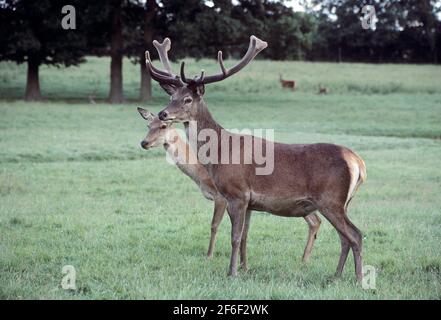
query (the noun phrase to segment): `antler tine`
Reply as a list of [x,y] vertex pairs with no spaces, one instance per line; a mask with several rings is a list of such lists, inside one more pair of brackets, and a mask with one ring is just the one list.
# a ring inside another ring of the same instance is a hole
[[179,78],[172,73],[171,66],[167,53],[171,47],[171,42],[169,38],[165,38],[162,44],[155,40],[153,43],[159,55],[161,61],[165,69],[165,71],[159,69],[154,66],[151,60],[150,56],[149,51],[145,51],[146,65],[152,78],[157,81],[164,84],[170,84],[181,87],[185,84]]
[[226,77],[227,75],[227,71],[224,65],[223,60],[222,54],[223,55],[222,51],[218,51],[218,62],[220,66],[222,72]]
[[150,56],[149,51],[146,51],[145,54],[146,63],[149,63],[152,70],[156,73],[163,74],[161,75],[169,76],[170,74],[155,67],[152,62]]
[[185,61],[182,61],[181,64],[180,69],[180,73],[181,79],[183,82],[188,84],[190,82],[186,79],[185,72]]
[[167,74],[164,72],[158,72],[156,71],[157,69],[153,67],[153,65],[149,59],[146,59],[146,66],[150,74],[153,79],[161,84],[169,84],[177,86],[183,86],[182,82],[179,78],[172,75]]
[[162,43],[157,42],[159,41],[154,40],[153,43],[159,55],[159,57],[166,71],[171,75],[173,74],[172,71],[170,62],[168,56],[168,51],[170,50],[171,46],[171,41],[169,38],[165,38]]
[[199,77],[200,78],[195,77],[195,79],[189,80],[188,81],[185,75],[185,63],[186,62],[182,61],[180,70],[181,78],[183,82],[188,84],[193,83],[200,83],[204,80],[205,76],[205,72],[203,68]]
[[205,72],[203,68],[201,71],[200,77],[196,80],[199,82],[203,82],[205,76]]

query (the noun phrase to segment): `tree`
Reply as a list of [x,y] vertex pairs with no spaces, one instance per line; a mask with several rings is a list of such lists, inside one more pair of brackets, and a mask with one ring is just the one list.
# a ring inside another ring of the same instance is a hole
[[151,56],[156,58],[156,51],[152,43],[159,29],[160,17],[160,12],[158,4],[155,0],[149,0],[145,1],[140,0],[136,1],[133,1],[126,11],[128,33],[124,34],[126,43],[125,48],[126,53],[131,59],[132,63],[140,65],[140,93],[139,95],[140,101],[146,101],[150,100],[152,96],[151,83],[151,78],[145,64],[145,51],[148,50]]
[[[435,0],[410,0],[406,1],[394,0],[381,1],[377,0],[368,0],[361,3],[354,0],[326,0],[312,2],[320,5],[321,10],[317,16],[319,20],[318,36],[313,43],[319,47],[320,57],[327,60],[333,58],[333,52],[337,51],[339,60],[343,59],[348,61],[391,62],[430,62],[437,63],[439,55],[437,47],[438,42],[437,37],[441,31],[441,23],[439,17],[441,7]],[[362,9],[363,5],[374,5],[377,20],[375,30],[363,29],[360,22],[363,17]]]
[[154,35],[154,20],[157,14],[158,8],[157,4],[155,0],[147,0],[146,5],[143,9],[144,9],[143,15],[144,19],[143,24],[143,35],[142,48],[139,53],[140,77],[140,100],[145,101],[150,100],[152,96],[151,81],[151,77],[146,67],[145,62],[145,58],[144,54],[146,50],[152,51],[152,43]]
[[87,2],[87,17],[89,18],[91,25],[88,29],[88,49],[89,53],[100,55],[110,55],[111,60],[110,67],[110,85],[108,99],[109,103],[121,103],[124,101],[123,88],[123,57],[126,52],[125,43],[125,35],[129,32],[125,26],[127,9],[133,3],[128,0],[96,0]]
[[282,1],[254,0],[241,0],[233,10],[233,16],[236,20],[241,22],[244,30],[241,34],[240,42],[244,44],[242,49],[245,49],[247,38],[250,34],[255,34],[268,42],[268,48],[261,53],[263,57],[279,60],[288,59],[293,59],[302,60],[307,58],[307,54],[311,48],[312,42],[316,27],[316,19],[311,15],[303,13],[296,13]]
[[89,15],[94,22],[94,26],[90,31],[88,38],[89,38],[90,47],[94,53],[101,55],[105,54],[109,54],[111,58],[111,76],[110,83],[109,102],[114,103],[120,103],[124,101],[123,88],[123,57],[127,56],[131,58],[133,63],[139,63],[140,67],[140,100],[145,101],[151,98],[151,83],[150,76],[145,67],[144,51],[149,50],[154,58],[156,53],[152,44],[161,17],[160,13],[164,11],[159,8],[157,1],[153,0],[113,0],[109,1],[101,0],[97,0],[89,3],[90,11]]
[[268,39],[270,45],[266,53],[271,59],[280,60],[290,59],[297,60],[305,60],[312,44],[312,37],[315,31],[316,26],[314,18],[304,13],[288,13],[277,19],[271,19],[266,24],[268,28],[265,38]]
[[[38,100],[42,98],[40,87],[39,69],[41,65],[67,66],[76,65],[82,61],[86,50],[86,42],[84,30],[81,26],[86,25],[79,21],[75,22],[77,29],[63,29],[61,23],[63,16],[61,9],[67,3],[59,0],[43,0],[39,1],[27,0],[5,0],[0,3],[0,37],[2,41],[0,48],[0,60],[11,60],[19,64],[27,62],[27,75],[25,95],[26,100]],[[84,8],[80,1],[74,0],[69,2],[78,11]],[[77,19],[81,19],[81,14],[76,14]]]
[[123,36],[122,7],[122,0],[112,0],[109,5],[111,6],[110,15],[111,22],[110,33],[110,46],[111,66],[110,75],[111,81],[110,85],[109,100],[110,103],[122,103],[124,99],[123,90],[123,76],[122,72],[123,64]]
[[[197,15],[208,9],[203,0],[189,0],[185,1],[167,0],[163,0],[161,10],[165,18],[163,29],[168,32],[165,34],[159,34],[158,41],[166,36],[171,38],[173,42],[173,49],[170,53],[171,55],[171,59],[174,59],[187,56],[200,57],[204,56],[203,52],[206,47],[203,41],[198,42],[199,39],[205,31],[204,29],[198,29],[196,22],[198,20]],[[198,45],[194,46],[196,42]]]
[[440,28],[440,22],[437,18],[441,11],[441,6],[438,1],[430,0],[408,0],[406,3],[406,22],[404,25],[403,33],[414,40],[418,43],[418,52],[414,52],[413,60],[429,61],[434,63],[438,62],[437,38],[436,34],[441,31]]

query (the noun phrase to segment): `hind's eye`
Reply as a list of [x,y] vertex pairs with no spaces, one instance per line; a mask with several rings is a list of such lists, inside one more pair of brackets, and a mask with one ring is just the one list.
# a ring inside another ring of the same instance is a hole
[[192,99],[190,98],[185,98],[184,103],[187,104],[191,103],[192,101]]
[[164,123],[162,126],[161,124],[161,129],[165,129],[167,127]]

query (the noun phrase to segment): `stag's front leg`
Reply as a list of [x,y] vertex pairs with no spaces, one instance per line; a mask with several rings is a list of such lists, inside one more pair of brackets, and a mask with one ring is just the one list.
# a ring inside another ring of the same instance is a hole
[[214,211],[211,226],[211,236],[208,250],[207,254],[207,258],[210,259],[212,258],[213,254],[218,227],[224,215],[226,207],[227,207],[227,202],[224,198],[219,196],[220,197],[216,197],[214,201],[215,203],[214,207]]
[[237,262],[239,249],[241,241],[247,207],[247,202],[240,200],[234,200],[228,202],[228,211],[231,221],[232,225],[231,238],[232,250],[230,263],[228,275],[233,277],[237,276]]

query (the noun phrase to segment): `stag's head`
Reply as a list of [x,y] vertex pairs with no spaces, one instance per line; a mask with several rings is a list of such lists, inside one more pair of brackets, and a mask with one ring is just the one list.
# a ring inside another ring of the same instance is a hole
[[218,61],[221,69],[221,73],[213,75],[206,75],[202,69],[200,76],[189,79],[185,76],[185,62],[181,62],[180,76],[173,74],[167,52],[171,49],[171,42],[168,37],[161,43],[154,41],[153,43],[158,52],[161,61],[164,67],[164,71],[153,66],[148,50],[146,53],[146,64],[150,74],[170,96],[170,101],[167,107],[160,111],[158,115],[159,119],[163,121],[183,122],[187,122],[194,119],[204,95],[205,91],[205,85],[208,84],[221,81],[236,73],[242,69],[261,51],[267,47],[267,43],[251,35],[249,46],[247,51],[243,58],[234,66],[228,69],[224,65],[222,55],[222,51],[218,51]]
[[148,132],[146,137],[141,142],[141,147],[147,150],[151,148],[163,145],[166,143],[169,135],[169,132],[172,127],[172,123],[170,122],[161,121],[158,117],[146,110],[142,108],[138,107],[138,111],[142,117],[147,121],[148,125]]

